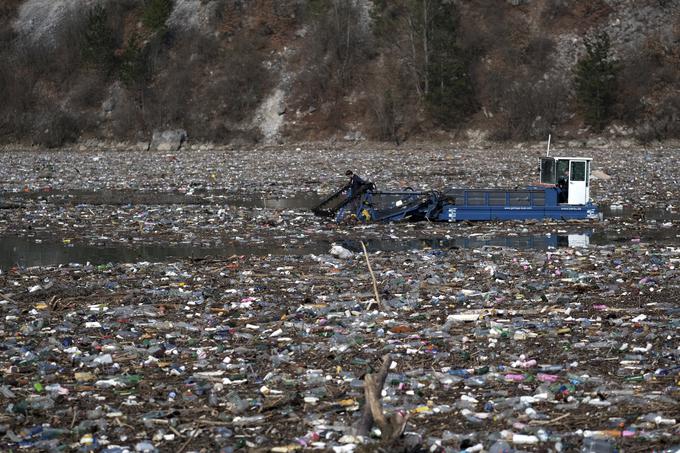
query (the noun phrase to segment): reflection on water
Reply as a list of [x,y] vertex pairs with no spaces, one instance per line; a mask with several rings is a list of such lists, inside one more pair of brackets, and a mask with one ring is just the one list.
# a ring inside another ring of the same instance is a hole
[[604,219],[612,219],[616,218],[625,219],[635,219],[648,220],[665,221],[680,220],[680,212],[662,208],[655,208],[635,209],[631,206],[613,205],[600,207],[600,211],[602,212]]
[[89,244],[37,243],[26,238],[2,237],[0,241],[0,269],[7,269],[16,265],[28,267],[35,266],[45,266],[72,263],[84,263],[98,264],[147,261],[158,262],[178,258],[227,257],[235,255],[265,256],[269,254],[280,255],[298,255],[310,253],[322,253],[328,250],[329,244],[320,244],[316,246],[294,247],[272,244],[231,244],[218,247],[204,247],[192,245],[172,245],[148,244],[131,246],[122,244],[114,244],[102,246]]
[[[218,258],[225,258],[234,255],[258,256],[275,255],[300,255],[328,253],[333,241],[329,240],[310,242],[292,245],[276,243],[237,243],[211,247],[205,247],[190,245],[138,245],[134,247],[125,244],[102,246],[88,244],[38,243],[31,239],[14,237],[2,237],[0,241],[0,269],[8,269],[16,265],[28,267],[33,266],[45,266],[72,263],[86,263],[97,264],[148,261],[166,261],[179,258],[200,258],[210,256]],[[544,249],[560,247],[584,247],[589,245],[589,235],[580,234],[576,235],[535,235],[492,237],[488,236],[391,240],[365,240],[368,251],[402,251],[428,249],[478,248],[488,246],[521,249]],[[360,253],[362,249],[360,240],[339,240],[336,242],[355,252]]]
[[[72,263],[84,263],[99,264],[147,261],[160,262],[183,258],[197,258],[212,257],[224,259],[234,255],[245,256],[287,255],[291,256],[328,253],[334,242],[356,253],[362,253],[361,239],[311,240],[291,245],[274,241],[259,243],[238,242],[210,247],[188,244],[173,245],[153,244],[140,244],[133,247],[126,244],[95,245],[91,244],[36,243],[33,239],[7,236],[0,238],[0,269],[8,269],[16,265],[28,267],[33,266],[45,266]],[[643,242],[677,244],[680,239],[675,229],[656,230],[642,237],[634,237],[627,233],[604,232],[592,232],[573,234],[529,234],[504,236],[484,235],[444,238],[368,239],[364,241],[369,252],[395,252],[430,249],[441,250],[499,247],[523,250],[545,250],[564,247],[579,248],[636,242]]]

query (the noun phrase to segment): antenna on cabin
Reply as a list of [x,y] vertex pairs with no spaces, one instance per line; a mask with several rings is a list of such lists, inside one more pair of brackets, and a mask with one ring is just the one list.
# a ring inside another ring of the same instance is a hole
[[551,138],[551,134],[549,134],[547,148],[546,153],[546,157],[549,157],[550,148]]

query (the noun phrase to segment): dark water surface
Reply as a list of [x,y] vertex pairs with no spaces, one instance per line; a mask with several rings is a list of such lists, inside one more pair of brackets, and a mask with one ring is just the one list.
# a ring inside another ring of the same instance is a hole
[[[344,239],[300,242],[292,245],[274,241],[259,243],[238,242],[212,247],[190,244],[108,244],[104,246],[84,243],[65,244],[61,242],[37,242],[33,238],[7,236],[0,238],[0,268],[5,270],[15,266],[46,266],[70,263],[95,264],[147,261],[166,261],[174,259],[208,257],[224,258],[234,255],[262,256],[269,255],[299,255],[328,253],[332,243],[336,242],[355,252],[362,251],[360,239],[350,240]],[[9,209],[19,208],[22,204],[43,203],[59,205],[112,205],[217,204],[249,208],[284,209],[305,211],[316,205],[321,198],[314,192],[296,193],[287,198],[271,198],[255,195],[240,195],[223,191],[189,187],[189,192],[149,192],[133,190],[91,191],[51,191],[24,193],[3,192],[0,196],[1,205]],[[662,228],[638,237],[630,233],[607,232],[549,235],[492,235],[446,238],[365,240],[369,251],[400,251],[430,249],[476,248],[488,246],[543,250],[560,247],[588,247],[636,241],[680,244],[677,228]],[[634,210],[629,207],[607,207],[601,209],[605,219],[639,220],[665,222],[680,219],[680,214],[663,209]]]
[[[258,256],[323,254],[328,253],[333,244],[332,240],[310,241],[301,244],[261,243],[237,243],[210,247],[188,244],[172,245],[150,244],[138,244],[134,246],[123,244],[100,245],[56,242],[37,243],[33,238],[10,237],[0,237],[0,269],[6,270],[17,265],[26,267],[78,263],[98,264],[147,261],[156,262],[169,261],[175,259],[212,257],[225,259],[234,255]],[[504,247],[523,250],[545,250],[562,247],[589,247],[620,243],[645,242],[676,244],[680,242],[676,229],[668,229],[643,237],[601,232],[594,233],[525,235],[501,236],[483,235],[466,237],[410,239],[364,240],[369,252],[390,251],[468,249],[486,247]],[[362,251],[360,239],[352,240],[339,239],[335,242],[357,253]]]

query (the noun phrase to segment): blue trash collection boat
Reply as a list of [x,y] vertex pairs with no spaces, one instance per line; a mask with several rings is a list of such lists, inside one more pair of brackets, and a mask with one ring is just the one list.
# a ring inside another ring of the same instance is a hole
[[590,201],[590,190],[591,158],[581,157],[542,157],[540,165],[540,183],[523,189],[451,189],[443,191],[379,191],[372,182],[353,188],[348,184],[329,196],[313,209],[314,214],[321,216],[334,216],[338,222],[349,217],[364,222],[409,221],[425,220],[442,222],[562,219],[596,219],[600,217],[597,207]]

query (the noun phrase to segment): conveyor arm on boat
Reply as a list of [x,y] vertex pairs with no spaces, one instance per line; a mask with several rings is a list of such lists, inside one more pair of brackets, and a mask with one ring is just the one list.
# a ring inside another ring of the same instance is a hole
[[438,193],[434,191],[425,192],[401,191],[399,192],[378,192],[370,194],[370,198],[364,197],[364,201],[366,205],[372,221],[397,221],[409,219],[412,220],[419,220],[430,219],[434,211],[438,208],[439,204]]
[[353,193],[349,194],[350,188],[350,183],[344,186],[334,193],[329,196],[316,206],[312,210],[315,215],[320,216],[329,217],[334,215],[342,208],[354,200],[358,198],[368,190],[374,188],[373,183],[367,183],[362,185]]

